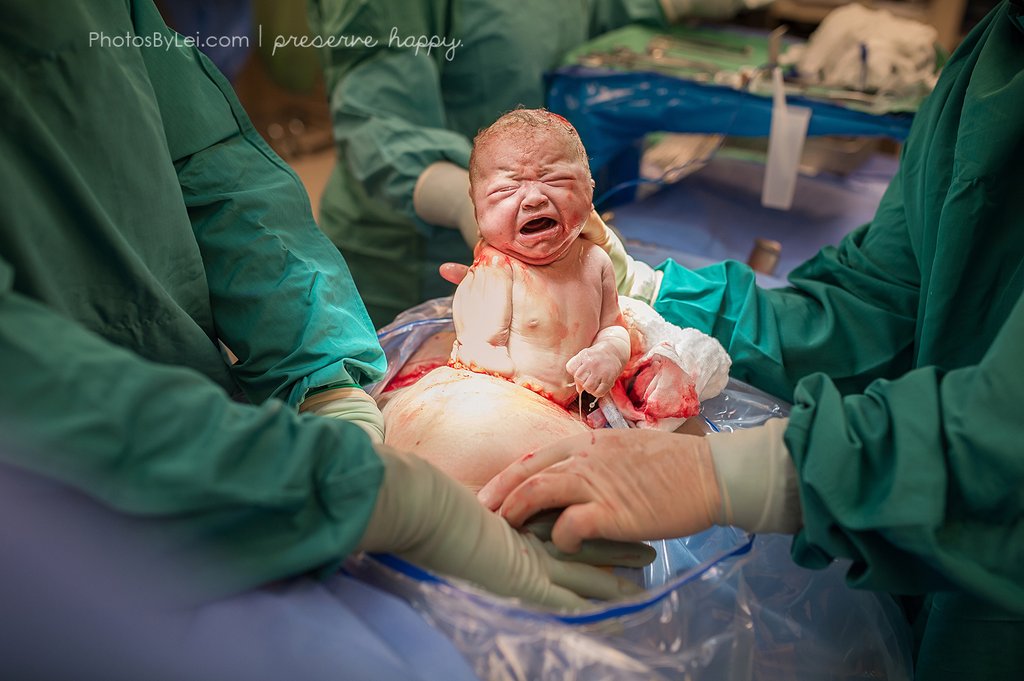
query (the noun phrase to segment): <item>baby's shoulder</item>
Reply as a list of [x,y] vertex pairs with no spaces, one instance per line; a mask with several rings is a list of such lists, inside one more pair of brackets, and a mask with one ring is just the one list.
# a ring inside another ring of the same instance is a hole
[[581,237],[576,240],[580,250],[580,261],[585,263],[592,267],[600,267],[611,266],[611,259],[603,249],[587,239]]

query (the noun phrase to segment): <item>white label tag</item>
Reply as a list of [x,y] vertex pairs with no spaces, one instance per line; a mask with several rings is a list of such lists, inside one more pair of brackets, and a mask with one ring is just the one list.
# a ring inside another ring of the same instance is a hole
[[811,109],[806,107],[790,106],[786,104],[781,68],[776,67],[773,71],[773,102],[768,151],[762,194],[762,205],[767,207],[788,210],[792,205],[799,165],[811,115]]

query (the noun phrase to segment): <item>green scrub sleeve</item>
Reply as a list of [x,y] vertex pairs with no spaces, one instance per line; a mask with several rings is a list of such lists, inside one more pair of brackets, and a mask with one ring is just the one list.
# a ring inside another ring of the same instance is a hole
[[[377,41],[374,46],[347,47],[343,44],[324,50],[325,74],[339,159],[372,197],[382,201],[420,224],[412,205],[413,190],[421,171],[436,161],[448,161],[467,168],[472,141],[449,129],[440,85],[447,47],[435,48],[429,52],[400,44],[411,36],[436,36],[450,41],[458,40],[453,9],[444,2],[411,3],[394,0],[360,0],[351,2],[309,2],[310,23],[314,34],[337,39],[368,36]],[[457,48],[450,54],[457,59]]]
[[957,588],[1017,612],[1024,612],[1024,458],[1021,454],[1024,431],[1019,405],[1024,404],[1024,388],[1019,367],[1024,366],[1024,300],[1022,296],[980,364],[944,372],[932,367],[916,369],[893,381],[876,381],[861,395],[843,397],[829,380],[820,374],[807,377],[797,389],[786,440],[799,473],[805,527],[793,543],[794,558],[807,566],[824,566],[834,555],[853,559],[848,579],[856,586],[908,594]]
[[917,267],[906,227],[899,174],[882,199],[873,224],[886,226],[878,229],[867,224],[848,235],[838,247],[827,247],[790,274],[790,287],[768,290],[757,287],[753,271],[741,262],[728,261],[692,271],[670,260],[659,267],[664,274],[655,307],[667,320],[679,325],[694,327],[719,339],[733,360],[731,375],[791,402],[798,380],[817,370],[829,374],[843,393],[862,391],[875,378],[902,374],[912,367],[915,318],[919,293]]
[[[701,328],[719,338],[734,358],[733,375],[795,402],[785,439],[799,473],[805,527],[794,543],[794,558],[803,565],[823,567],[833,556],[853,559],[850,578],[853,585],[901,593],[919,593],[956,587],[1024,611],[1024,473],[1024,459],[1019,455],[1024,429],[1018,410],[1024,399],[1020,370],[1024,363],[1024,300],[1020,301],[980,364],[944,372],[934,367],[899,370],[909,359],[915,329],[911,320],[878,298],[859,298],[830,288],[828,281],[856,284],[859,278],[838,262],[865,262],[863,229],[836,251],[820,254],[805,270],[830,271],[806,291],[757,289],[751,270],[740,263],[725,263],[691,272],[671,262],[663,266],[665,278],[657,307],[672,322]],[[896,283],[899,266],[873,273],[893,281],[888,302],[917,297],[912,285]],[[837,378],[806,370],[825,365]],[[896,380],[869,380],[878,373],[902,376]],[[859,287],[865,295],[876,287]]]
[[0,373],[18,377],[18,390],[0,389],[0,428],[7,444],[1,451],[7,462],[62,481],[120,511],[152,519],[170,551],[199,548],[208,559],[196,562],[196,587],[224,594],[313,569],[333,567],[356,546],[372,511],[383,473],[381,462],[360,427],[348,423],[298,414],[282,402],[273,399],[257,407],[231,402],[222,389],[194,370],[152,363],[109,342],[13,290],[14,270],[0,258]]
[[[258,403],[275,396],[296,406],[309,389],[330,384],[368,384],[380,378],[386,363],[374,330],[344,260],[314,222],[306,192],[294,172],[271,151],[252,126],[225,79],[196,48],[180,46],[141,50],[160,109],[169,148],[204,264],[217,336],[239,359],[231,371],[251,402]],[[136,7],[135,25],[138,35],[172,34],[149,2]]]
[[1011,607],[1024,608],[1024,527],[1018,521],[1024,511],[1024,460],[1019,455],[1024,429],[1015,413],[1024,397],[1019,368],[1024,362],[1024,304],[1019,301],[980,363],[945,372],[934,366],[913,367],[920,274],[907,231],[902,199],[903,165],[884,196],[873,222],[849,234],[838,247],[825,249],[790,275],[791,287],[769,290],[757,288],[750,267],[730,261],[691,272],[671,261],[661,266],[664,276],[656,307],[672,323],[699,328],[719,339],[733,358],[733,376],[794,402],[786,440],[799,474],[805,526],[794,542],[794,557],[804,565],[821,566],[834,556],[852,559],[850,578],[854,585],[901,593],[920,593],[957,587]]

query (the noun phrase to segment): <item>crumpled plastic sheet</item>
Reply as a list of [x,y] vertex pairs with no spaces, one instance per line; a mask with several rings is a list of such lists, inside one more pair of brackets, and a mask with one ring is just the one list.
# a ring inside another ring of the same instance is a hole
[[[359,555],[346,562],[347,572],[409,600],[434,627],[449,637],[483,680],[645,679],[798,681],[912,678],[909,629],[896,603],[887,595],[849,589],[843,579],[848,566],[839,560],[824,570],[808,570],[795,565],[789,556],[790,537],[781,535],[749,535],[739,529],[718,527],[690,537],[651,542],[659,554],[654,563],[641,570],[619,570],[646,588],[645,594],[628,601],[597,605],[595,611],[562,617],[478,590],[470,584],[436,576],[390,555]],[[386,377],[369,391],[375,397],[427,337],[452,328],[450,298],[431,300],[404,313],[378,334],[390,361]],[[723,393],[701,405],[709,428],[724,431],[756,426],[768,419],[788,415],[788,405],[748,385],[731,379]]]

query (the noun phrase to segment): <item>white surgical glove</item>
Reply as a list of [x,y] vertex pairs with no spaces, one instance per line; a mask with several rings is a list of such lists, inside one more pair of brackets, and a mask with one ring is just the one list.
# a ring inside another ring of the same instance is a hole
[[300,406],[299,411],[305,413],[312,413],[319,416],[347,420],[361,427],[375,443],[384,443],[384,422],[383,417],[375,401],[362,389],[355,387],[349,387],[323,391],[313,395],[304,400]]
[[652,430],[601,429],[564,438],[521,457],[491,479],[477,494],[482,504],[499,512],[512,526],[520,526],[546,509],[562,509],[551,531],[551,541],[561,552],[576,553],[586,539],[600,538],[627,541],[688,536],[718,524],[733,524],[752,532],[795,532],[803,525],[795,473],[782,439],[787,420],[778,418],[761,427],[704,437]]
[[542,541],[531,534],[518,532],[501,518],[483,507],[471,491],[422,459],[378,445],[377,451],[385,465],[385,473],[373,512],[358,549],[374,552],[392,552],[411,562],[431,570],[467,580],[495,593],[556,609],[578,610],[591,606],[584,598],[615,599],[641,592],[637,585],[590,565],[566,562],[554,558],[546,551]]
[[582,231],[582,236],[604,250],[609,256],[612,262],[615,274],[617,290],[619,294],[638,299],[651,305],[657,296],[661,281],[662,273],[654,270],[647,264],[633,259],[625,250],[621,240],[604,222],[596,211],[592,211]]
[[722,500],[719,524],[735,525],[751,532],[774,532],[792,534],[799,530],[803,523],[795,468],[783,438],[789,419],[771,419],[762,426],[725,433],[710,434],[706,436],[710,446]]
[[466,169],[447,161],[439,161],[428,166],[419,177],[414,189],[413,206],[416,213],[425,222],[448,228],[458,229],[466,242],[471,248],[475,246],[480,237],[470,193],[469,173]]
[[626,542],[687,536],[715,525],[721,502],[709,447],[704,437],[650,430],[601,429],[563,438],[521,457],[489,481],[477,494],[484,506],[497,510],[511,524],[518,527],[544,509],[563,509],[551,530],[551,540],[560,551],[576,553],[587,539],[602,538]]

